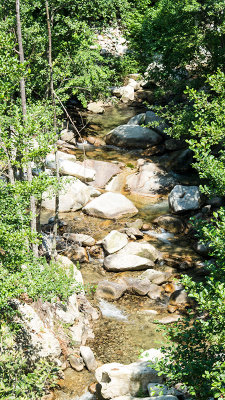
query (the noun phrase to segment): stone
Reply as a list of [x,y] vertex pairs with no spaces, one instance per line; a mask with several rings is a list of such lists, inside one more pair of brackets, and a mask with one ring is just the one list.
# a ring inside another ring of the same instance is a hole
[[138,173],[132,174],[127,177],[126,182],[126,189],[132,193],[141,195],[146,196],[151,196],[157,194],[166,194],[176,185],[177,181],[171,174],[166,172],[155,164],[153,163],[146,163],[140,166]]
[[175,291],[171,294],[169,301],[169,304],[172,305],[176,306],[179,305],[186,305],[190,304],[190,299],[187,294],[187,293],[184,289],[180,289]]
[[57,260],[57,262],[59,262],[65,270],[65,272],[69,275],[70,270],[72,267],[73,271],[74,285],[80,288],[81,293],[84,290],[82,289],[84,285],[83,278],[81,272],[76,266],[68,257],[60,255],[58,255]]
[[[172,395],[171,397],[175,396],[178,393],[175,388],[169,388],[165,385],[156,383],[150,383],[149,382],[148,387],[149,396],[154,397],[159,397],[168,395]],[[176,397],[175,398],[176,400]]]
[[177,314],[178,315],[175,315],[164,317],[161,319],[160,319],[156,321],[160,324],[166,324],[164,325],[174,323],[178,321],[182,318],[181,315]]
[[80,349],[80,353],[88,370],[91,371],[95,371],[97,367],[97,363],[95,359],[95,357],[93,351],[89,348],[91,347],[85,346],[81,346]]
[[107,251],[107,253],[111,254],[116,252],[123,248],[124,246],[128,244],[128,240],[127,235],[116,230],[114,230],[110,232],[102,241],[103,248]]
[[134,278],[128,277],[124,277],[123,280],[127,286],[127,290],[134,294],[144,296],[149,292],[150,288],[150,281],[147,279]]
[[89,103],[87,107],[88,111],[92,111],[91,112],[96,114],[100,114],[104,113],[105,109],[104,111],[103,103],[100,101],[96,102],[93,102]]
[[79,314],[77,298],[76,293],[74,293],[74,294],[70,296],[66,304],[59,302],[55,304],[55,313],[57,318],[64,323],[72,325],[73,324],[75,320],[79,318]]
[[60,134],[61,141],[62,140],[66,142],[71,144],[76,145],[76,141],[74,132],[68,129],[63,129]]
[[165,146],[166,150],[170,151],[174,151],[182,149],[188,146],[187,145],[185,141],[186,140],[179,140],[172,138],[165,140]]
[[121,90],[121,101],[124,103],[128,103],[129,101],[133,101],[134,99],[134,87],[129,85],[122,87]]
[[97,217],[109,219],[118,219],[124,217],[128,215],[134,215],[138,213],[137,209],[130,200],[121,194],[108,192],[103,194],[86,205],[83,209],[83,211],[90,215]]
[[161,278],[163,274],[163,273],[164,272],[153,269],[148,269],[140,275],[140,278],[143,279],[147,279],[152,282],[154,279]]
[[152,283],[150,286],[148,294],[148,298],[149,297],[153,300],[157,300],[161,298],[162,292],[163,291],[162,287],[161,287],[156,284]]
[[82,234],[70,233],[64,233],[63,236],[66,239],[75,243],[77,243],[81,246],[93,246],[95,243],[95,239],[93,238],[89,235]]
[[83,247],[76,245],[69,247],[68,250],[66,250],[65,254],[74,262],[80,261],[79,262],[81,263],[89,261],[89,260],[86,249]]
[[141,113],[141,114],[136,115],[130,119],[127,123],[127,125],[141,125],[145,123],[145,113]]
[[163,215],[155,219],[153,222],[155,224],[169,232],[177,234],[178,233],[183,233],[183,232],[185,229],[185,223],[178,217],[173,215],[167,214],[169,215]]
[[66,175],[74,176],[82,181],[89,182],[89,181],[93,181],[95,178],[95,174],[96,174],[94,169],[85,167],[82,163],[78,162],[75,162],[64,160],[63,161],[59,163],[59,170],[61,174]]
[[126,227],[125,232],[128,236],[129,237],[136,239],[137,238],[143,238],[144,235],[139,229],[132,227],[128,228],[127,229]]
[[162,142],[162,136],[150,129],[145,127],[130,125],[122,125],[110,131],[105,138],[107,144],[125,148],[145,149],[147,147],[156,145]]
[[103,399],[113,399],[119,396],[124,396],[128,395],[133,396],[137,396],[140,392],[147,395],[147,385],[151,382],[155,382],[162,383],[162,377],[159,377],[154,369],[150,367],[148,362],[141,362],[143,361],[126,365],[115,363],[105,364],[101,367],[96,370],[96,378],[101,387],[100,391]]
[[195,210],[199,209],[201,205],[201,199],[200,192],[198,186],[190,186],[176,185],[170,193],[168,197],[169,206],[172,212],[177,213],[181,213],[186,211]]
[[156,362],[158,360],[162,359],[164,356],[160,349],[150,348],[152,349],[147,350],[142,353],[141,352],[140,360],[143,361]]
[[82,358],[78,356],[74,355],[70,355],[69,358],[69,362],[72,368],[77,371],[79,372],[83,370],[84,366],[84,364]]
[[26,304],[22,304],[18,302],[18,311],[20,312],[22,321],[24,328],[27,332],[26,334],[29,339],[29,345],[32,345],[36,350],[36,356],[37,354],[41,357],[58,357],[61,353],[61,349],[60,344],[58,340],[54,335],[52,331],[45,325],[31,305]]
[[126,225],[128,228],[142,229],[143,224],[143,220],[142,219],[138,219],[132,222],[127,222]]
[[105,280],[106,281],[101,281],[98,285],[96,293],[96,296],[102,298],[109,300],[116,300],[120,298],[125,292],[127,288],[127,285],[124,283],[120,283],[107,281]]
[[178,173],[182,173],[189,172],[191,169],[192,164],[194,160],[193,156],[193,152],[189,149],[183,149],[185,150],[180,150],[174,151],[170,153],[166,153],[161,159],[160,161],[163,162],[166,168],[174,171]]
[[94,170],[95,172],[95,176],[94,180],[90,184],[95,187],[98,188],[104,188],[107,183],[109,182],[112,177],[120,173],[121,171],[121,166],[120,162],[119,164],[108,162],[96,160],[86,159],[82,164],[85,168],[89,168]]
[[[73,155],[60,151],[58,151],[58,157],[59,163],[65,161],[77,162],[76,161],[76,157],[77,156]],[[50,153],[46,156],[45,163],[46,167],[50,169],[55,169],[55,155],[54,153]]]
[[170,278],[172,274],[171,272],[167,271],[165,272],[161,272],[161,275],[159,275],[153,279],[152,278],[152,283],[159,285],[160,285],[168,281]]
[[104,259],[104,266],[107,271],[112,271],[117,272],[121,271],[134,270],[141,270],[146,269],[154,265],[153,262],[146,258],[135,255],[129,254],[121,254],[117,253],[117,254],[110,255]]
[[[121,255],[133,255],[146,258],[153,262],[157,261],[162,260],[162,253],[149,243],[144,241],[140,242],[131,242],[129,243],[122,249],[116,254]],[[151,263],[151,266],[155,265]]]
[[165,129],[169,127],[168,126],[163,120],[163,119],[158,116],[152,111],[147,111],[146,114],[145,120],[145,124],[149,126],[154,130],[157,132],[161,133],[159,134],[164,134]]
[[[59,193],[59,212],[72,212],[80,209],[87,204],[90,200],[94,189],[90,187],[79,180],[73,177],[61,177],[60,181],[62,188]],[[43,193],[42,207],[51,211],[55,211],[55,196],[51,193],[50,189]]]

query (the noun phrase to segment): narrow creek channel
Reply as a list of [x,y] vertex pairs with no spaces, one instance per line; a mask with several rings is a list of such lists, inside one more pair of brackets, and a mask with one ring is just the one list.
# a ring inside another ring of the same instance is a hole
[[[95,294],[89,291],[88,298],[93,306],[101,310],[101,317],[95,322],[93,327],[95,338],[87,343],[93,351],[99,365],[112,362],[128,364],[137,360],[140,352],[152,348],[158,348],[166,344],[166,339],[154,321],[168,316],[166,299],[159,301],[152,300],[148,297],[126,294],[116,301],[110,302],[96,298]],[[60,219],[66,223],[66,232],[84,233],[90,235],[96,240],[101,240],[113,229],[123,229],[127,222],[132,222],[139,218],[151,225],[152,237],[144,233],[143,239],[151,243],[166,257],[174,256],[187,257],[196,261],[200,258],[193,250],[190,243],[183,234],[169,235],[152,226],[152,221],[157,217],[169,212],[167,196],[157,196],[147,197],[129,193],[124,190],[123,180],[136,169],[137,160],[144,157],[141,151],[124,151],[117,149],[101,147],[97,148],[87,146],[85,150],[86,158],[103,161],[119,162],[124,164],[118,189],[130,199],[140,212],[134,217],[116,220],[102,219],[86,215],[81,211],[60,214]],[[59,381],[60,389],[55,390],[55,400],[68,400],[77,399],[86,392],[89,384],[95,381],[94,374],[89,372],[85,369],[78,373],[69,367],[64,371],[65,379]],[[103,268],[103,255],[98,258],[89,257],[89,261],[79,264],[85,285],[95,289],[99,281],[105,280],[117,280],[125,276],[138,277],[142,271],[108,272]],[[131,117],[140,112],[138,108],[124,107],[108,109],[103,115],[92,115],[90,124],[100,126],[98,133],[99,137],[103,137],[110,130],[117,126],[127,122]],[[196,177],[183,175],[179,180],[192,185]],[[83,161],[84,154],[81,148],[77,148],[75,153],[78,160]],[[52,213],[44,211],[42,215],[42,223],[46,223]],[[146,158],[150,162],[157,162],[157,156]],[[164,270],[164,266],[160,265],[159,269]],[[179,278],[179,273],[173,275]]]

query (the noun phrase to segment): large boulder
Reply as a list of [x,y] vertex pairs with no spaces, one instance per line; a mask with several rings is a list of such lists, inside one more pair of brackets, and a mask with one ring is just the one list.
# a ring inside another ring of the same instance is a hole
[[154,146],[162,142],[162,136],[153,130],[148,128],[139,126],[131,125],[122,125],[112,130],[105,138],[107,144],[125,148],[131,148],[144,149],[151,146]]
[[111,254],[116,252],[123,248],[124,246],[128,244],[128,240],[127,235],[118,231],[114,230],[113,230],[103,239],[102,243],[104,248],[107,252],[107,253]]
[[155,265],[154,264],[153,262],[146,258],[135,255],[129,254],[117,254],[119,253],[107,256],[104,260],[104,266],[107,271],[112,271],[117,272],[131,270],[141,270],[149,268]]
[[151,196],[157,194],[163,194],[167,193],[175,186],[177,182],[175,178],[171,174],[166,172],[160,167],[153,163],[145,163],[139,167],[139,172],[128,176],[126,180],[126,187],[130,192],[146,196]]
[[127,123],[127,125],[141,125],[145,123],[145,113],[140,113],[142,114],[138,114],[131,118]]
[[108,300],[116,300],[120,298],[125,292],[127,288],[127,284],[123,283],[112,282],[104,280],[99,283],[98,286],[96,293],[96,296]]
[[[70,212],[75,211],[80,209],[87,204],[93,194],[95,194],[95,190],[91,187],[85,184],[79,180],[72,177],[61,177],[60,181],[62,185],[62,188],[59,193],[59,212]],[[47,191],[43,193],[42,207],[49,210],[55,211],[55,196],[51,194],[51,190],[47,190]]]
[[103,399],[113,399],[120,396],[138,396],[139,393],[147,394],[148,392],[147,388],[149,383],[153,382],[156,383],[162,383],[162,377],[159,377],[157,373],[154,369],[150,367],[148,362],[137,362],[129,365],[125,365],[117,363],[106,364],[101,367],[97,369],[95,375],[98,382],[101,386],[100,392]]
[[31,306],[32,305],[18,303],[18,310],[20,313],[24,328],[26,338],[29,338],[29,344],[33,346],[36,350],[36,356],[37,354],[41,357],[58,357],[61,353],[61,349],[60,344],[58,340],[53,333],[51,329],[49,329],[47,325],[41,319],[37,313]]
[[146,258],[154,262],[161,260],[162,260],[162,253],[149,243],[144,241],[142,242],[131,242],[129,243],[122,249],[116,254],[121,255],[133,255]]
[[168,128],[168,125],[164,122],[162,118],[161,118],[152,111],[148,111],[146,112],[145,121],[145,125],[147,125],[151,127],[153,129],[161,134],[164,134],[165,129]]
[[109,219],[118,219],[123,217],[127,215],[134,215],[138,213],[138,211],[131,201],[121,194],[117,193],[112,193],[108,192],[103,194],[97,198],[96,198],[86,205],[83,209],[83,211],[90,215],[97,217]]
[[168,197],[169,206],[172,212],[177,213],[181,213],[186,211],[195,210],[199,209],[201,205],[201,199],[200,192],[198,186],[190,186],[176,185],[171,192]]
[[100,188],[104,188],[111,178],[121,172],[121,164],[119,164],[108,162],[88,159],[83,162],[83,164],[85,168],[89,168],[95,170],[95,179],[90,184],[95,187]]

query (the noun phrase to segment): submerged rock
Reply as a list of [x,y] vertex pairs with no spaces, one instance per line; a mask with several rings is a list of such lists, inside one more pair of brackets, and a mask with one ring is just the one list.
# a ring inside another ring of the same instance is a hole
[[86,205],[83,209],[83,211],[90,215],[97,217],[109,219],[118,219],[123,217],[127,215],[134,215],[138,213],[138,211],[131,201],[121,194],[108,192],[103,194]]
[[167,231],[174,233],[182,233],[185,229],[185,224],[179,217],[172,215],[168,215],[163,215],[157,218],[152,222],[155,224],[156,224]]
[[162,136],[153,130],[145,127],[130,125],[122,125],[112,130],[105,138],[107,144],[112,145],[119,147],[130,148],[140,149],[144,149],[150,146],[156,145],[162,142]]

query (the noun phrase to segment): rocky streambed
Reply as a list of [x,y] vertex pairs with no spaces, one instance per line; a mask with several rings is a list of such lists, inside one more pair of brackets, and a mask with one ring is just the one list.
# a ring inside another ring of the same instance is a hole
[[[46,396],[46,400],[53,398],[60,400],[95,399],[133,400],[139,397],[160,397],[161,391],[167,400],[175,400],[180,393],[163,388],[159,390],[154,386],[162,380],[145,360],[161,356],[159,348],[166,343],[162,333],[158,332],[157,320],[164,324],[176,322],[191,304],[190,300],[179,282],[179,276],[185,272],[197,278],[204,274],[204,258],[208,250],[193,240],[193,233],[188,221],[191,215],[207,215],[220,199],[207,200],[201,197],[198,187],[198,178],[191,169],[192,156],[183,143],[167,137],[164,132],[165,124],[151,111],[133,116],[135,110],[124,106],[114,122],[108,121],[104,114],[95,118],[95,141],[88,136],[82,146],[70,129],[64,130],[58,144],[60,148],[59,158],[63,187],[60,194],[60,219],[57,246],[60,261],[65,270],[72,266],[75,280],[80,282],[80,294],[74,294],[67,305],[58,305],[49,308],[45,305],[36,306],[44,327],[48,325],[56,340],[58,351],[49,350],[48,355],[56,357],[63,371],[56,390]],[[53,223],[54,198],[47,192],[42,202],[43,210],[41,218],[43,236],[43,252],[48,252]],[[46,167],[50,173],[55,169],[54,154],[49,154],[46,159]],[[104,119],[113,129],[105,138]],[[140,351],[149,350],[149,354],[137,362]],[[144,128],[141,124],[152,124],[152,127]],[[46,313],[48,313],[48,324],[46,325]],[[122,125],[116,126],[121,119]]]

